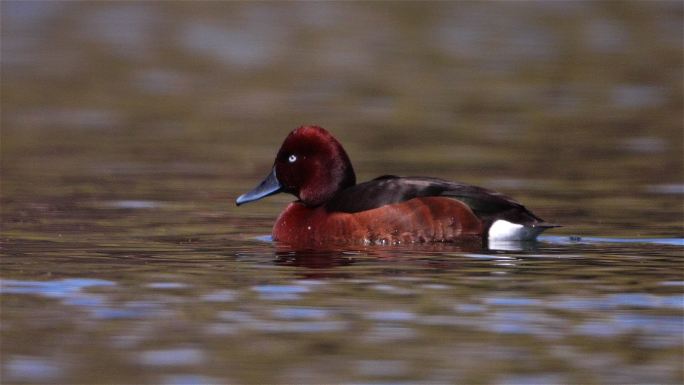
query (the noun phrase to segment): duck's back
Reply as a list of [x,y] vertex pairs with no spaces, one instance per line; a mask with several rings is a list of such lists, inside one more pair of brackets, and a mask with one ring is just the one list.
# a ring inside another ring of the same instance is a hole
[[545,222],[525,207],[513,199],[503,194],[480,187],[436,178],[422,177],[402,177],[387,175],[353,186],[342,191],[326,204],[325,209],[331,212],[358,213],[379,208],[388,205],[397,204],[421,197],[443,197],[457,200],[464,203],[483,223],[484,234],[492,238],[528,239],[533,238],[542,231],[555,226]]

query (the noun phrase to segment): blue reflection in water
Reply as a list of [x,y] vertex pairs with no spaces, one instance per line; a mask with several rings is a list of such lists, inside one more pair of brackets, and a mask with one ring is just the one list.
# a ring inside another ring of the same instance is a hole
[[649,294],[635,293],[622,293],[609,295],[603,297],[585,298],[566,296],[560,297],[547,301],[547,307],[565,310],[590,311],[591,310],[607,310],[621,308],[648,308],[671,309],[684,309],[684,296],[677,295],[659,296]]
[[139,357],[139,361],[143,364],[151,366],[189,366],[202,364],[207,358],[205,353],[199,349],[187,347],[159,350],[151,350],[140,353]]
[[229,383],[233,383],[233,381],[220,380],[213,378],[200,375],[184,374],[179,375],[172,375],[165,377],[162,381],[162,385],[187,385],[206,384]]
[[253,287],[253,290],[259,293],[261,299],[270,300],[295,300],[301,298],[300,294],[310,292],[309,288],[304,286],[288,285],[261,285]]
[[59,363],[46,358],[26,356],[15,356],[6,360],[4,367],[8,376],[16,380],[30,382],[36,382],[53,381],[63,375],[63,370]]
[[[74,295],[79,294],[83,289],[100,286],[114,286],[116,283],[106,280],[82,278],[72,278],[53,281],[31,281],[9,280],[1,280],[0,283],[1,292],[4,294],[38,294],[47,297],[53,298],[72,299]],[[88,299],[94,300],[96,296],[92,296]]]
[[158,208],[164,205],[161,202],[148,200],[118,200],[116,201],[106,202],[104,206],[121,209],[149,209]]
[[318,320],[328,318],[331,314],[331,312],[324,309],[303,307],[286,307],[272,310],[273,315],[278,318],[290,320],[305,319],[311,319]]
[[483,301],[489,305],[517,306],[530,306],[539,305],[541,301],[536,299],[528,298],[501,297],[491,297],[493,298],[488,298]]
[[414,321],[418,316],[414,313],[409,311],[395,310],[388,310],[386,311],[376,311],[367,313],[365,316],[367,318],[374,321],[393,322],[405,322]]
[[605,243],[652,244],[679,246],[684,246],[684,238],[621,238],[599,237],[574,237],[552,236],[548,235],[546,236],[540,236],[538,239],[543,242],[558,244],[569,244],[586,243],[590,244]]
[[146,306],[142,307],[134,302],[129,303],[122,307],[114,307],[109,304],[105,295],[85,292],[84,290],[95,287],[113,287],[117,284],[107,280],[83,278],[71,278],[51,281],[0,280],[0,294],[23,294],[36,295],[48,298],[59,299],[63,304],[87,309],[92,317],[98,319],[138,318],[149,312],[150,308]]
[[[605,320],[593,320],[584,322],[575,327],[574,332],[580,335],[585,335],[595,337],[603,337],[608,338],[631,333],[640,333],[649,337],[644,342],[647,344],[652,343],[656,343],[661,346],[676,346],[682,343],[682,334],[684,331],[684,327],[681,316],[650,315],[646,315],[630,313],[619,313]],[[673,338],[673,336],[681,336],[678,338]]]
[[183,289],[189,287],[189,285],[183,283],[177,282],[152,282],[148,284],[147,283],[146,287],[154,289]]

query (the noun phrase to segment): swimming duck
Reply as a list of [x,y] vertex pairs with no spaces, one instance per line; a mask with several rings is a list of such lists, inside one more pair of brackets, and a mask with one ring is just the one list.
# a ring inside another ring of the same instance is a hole
[[272,170],[264,180],[252,190],[238,197],[236,201],[237,206],[283,192],[294,195],[298,199],[289,204],[276,220],[272,234],[273,240],[296,245],[353,244],[391,244],[425,242],[459,242],[476,240],[503,241],[533,241],[542,231],[557,226],[547,223],[515,200],[503,194],[477,186],[430,177],[404,177],[386,175],[358,184],[350,159],[341,144],[326,130],[318,126],[302,126],[292,131],[285,139],[276,156]]

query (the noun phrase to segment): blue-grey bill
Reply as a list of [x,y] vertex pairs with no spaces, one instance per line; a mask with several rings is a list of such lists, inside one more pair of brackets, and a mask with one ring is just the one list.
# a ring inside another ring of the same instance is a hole
[[271,172],[259,185],[250,191],[240,196],[236,199],[236,205],[240,205],[246,203],[258,200],[274,194],[278,193],[282,190],[282,186],[277,178],[275,168]]

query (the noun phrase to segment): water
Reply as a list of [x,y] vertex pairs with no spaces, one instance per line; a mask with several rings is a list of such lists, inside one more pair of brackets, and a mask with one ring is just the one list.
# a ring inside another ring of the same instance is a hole
[[[430,5],[355,3],[75,3],[2,1],[2,96],[1,378],[4,383],[364,383],[483,383],[506,384],[595,383],[682,383],[684,334],[682,96],[682,4],[675,2],[434,3]],[[426,175],[470,182],[507,192],[545,219],[565,226],[545,233],[537,243],[460,247],[447,244],[299,251],[269,241],[270,227],[290,197],[276,196],[237,209],[233,199],[262,180],[286,132],[304,122],[327,126],[346,146],[361,181],[383,174]]]

